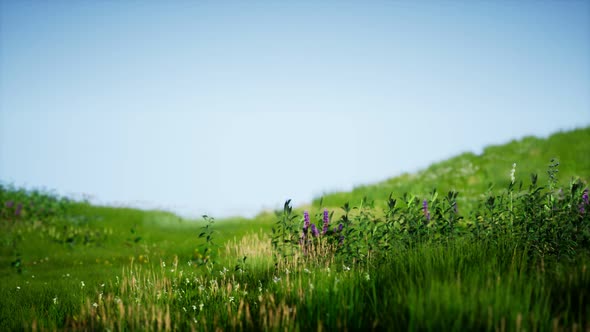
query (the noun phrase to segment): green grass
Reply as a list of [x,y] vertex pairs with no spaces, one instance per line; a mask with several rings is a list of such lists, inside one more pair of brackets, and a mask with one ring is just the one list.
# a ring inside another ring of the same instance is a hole
[[[302,223],[301,210],[260,215],[253,219],[216,220],[207,230],[205,220],[184,220],[168,212],[94,206],[84,203],[60,200],[55,195],[0,187],[0,326],[5,330],[294,330],[331,330],[512,331],[590,330],[589,214],[579,212],[583,189],[569,179],[576,177],[587,187],[590,168],[589,128],[554,135],[547,139],[528,138],[501,146],[487,148],[481,156],[467,154],[436,164],[417,174],[398,177],[375,185],[356,188],[352,193],[336,193],[325,197],[322,205],[332,207],[362,200],[363,195],[375,200],[376,209],[367,203],[350,211],[344,244],[338,244],[338,237],[321,236],[306,244],[305,253],[298,244]],[[445,192],[452,189],[459,190],[460,219],[450,221]],[[550,158],[558,157],[561,194],[552,186],[546,172]],[[389,193],[415,192],[415,200],[399,198],[395,216],[386,206]],[[523,188],[509,186],[512,163],[517,162],[516,177],[524,182]],[[530,187],[530,172],[539,172],[542,188]],[[421,200],[426,199],[433,219],[425,224]],[[312,207],[312,222],[322,222],[317,199]],[[331,219],[332,225],[347,214],[338,209]],[[435,186],[441,194],[438,198],[430,192]],[[24,209],[16,213],[16,203],[23,203]],[[205,241],[211,229],[212,243]],[[495,203],[486,205],[492,196]]]
[[487,147],[481,155],[466,153],[434,164],[425,169],[413,174],[405,174],[374,184],[356,187],[350,192],[339,192],[326,194],[313,200],[313,207],[318,208],[322,200],[322,206],[335,208],[340,207],[346,202],[357,204],[366,196],[369,200],[385,200],[391,192],[400,195],[407,192],[420,196],[425,197],[436,187],[440,193],[454,190],[461,191],[460,203],[469,204],[487,191],[491,184],[496,188],[505,188],[510,180],[509,174],[513,164],[517,163],[516,174],[517,179],[527,181],[532,173],[538,174],[540,183],[547,183],[547,166],[552,158],[556,158],[560,161],[559,178],[566,182],[573,177],[580,178],[586,182],[590,181],[590,143],[590,128],[583,128],[571,131],[556,133],[545,139],[530,137],[512,141],[507,144]]

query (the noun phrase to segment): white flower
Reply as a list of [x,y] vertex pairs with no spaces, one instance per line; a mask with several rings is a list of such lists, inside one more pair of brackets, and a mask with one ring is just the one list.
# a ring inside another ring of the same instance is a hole
[[84,288],[85,286],[85,285],[84,281],[81,281],[81,288]]
[[57,296],[53,298],[53,303],[56,304],[57,304],[57,300],[58,300]]
[[22,288],[19,286],[17,286],[16,289],[19,290]]
[[370,280],[370,276],[369,273],[365,273],[365,278],[368,282]]
[[274,282],[276,283],[280,281],[282,279],[276,276],[274,276],[273,279]]
[[199,310],[202,311],[204,306],[203,302],[202,304],[201,302],[199,305]]
[[166,266],[165,262],[163,260],[161,264],[162,268],[165,268]]
[[196,305],[192,305],[192,308],[195,312],[197,307],[196,306]]
[[344,272],[345,271],[350,271],[351,268],[347,266],[343,265]]
[[510,173],[511,183],[514,184],[515,180],[516,163],[513,163],[512,168]]
[[229,297],[230,303],[233,303],[234,301],[234,297],[232,296]]
[[95,308],[99,306],[98,305],[96,302],[91,305]]
[[309,269],[305,268],[304,269],[303,271],[308,274],[311,274],[311,271]]

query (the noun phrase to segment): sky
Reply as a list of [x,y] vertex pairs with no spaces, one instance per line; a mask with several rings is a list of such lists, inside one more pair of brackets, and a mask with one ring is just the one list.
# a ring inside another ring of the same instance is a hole
[[486,145],[501,144],[527,135],[546,136],[554,132],[590,125],[590,1],[80,1],[23,1],[0,1],[0,181],[5,184],[50,190],[73,197],[90,197],[94,203],[170,210],[188,218],[208,214],[215,217],[252,216],[262,210],[278,208],[288,198],[296,205],[305,204],[324,193],[343,190],[425,168],[428,164],[468,151],[480,153]]

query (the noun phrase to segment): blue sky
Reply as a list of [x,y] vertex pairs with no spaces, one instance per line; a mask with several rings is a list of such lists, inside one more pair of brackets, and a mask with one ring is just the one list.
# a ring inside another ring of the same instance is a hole
[[485,146],[532,134],[545,136],[558,130],[590,125],[590,1],[374,1],[370,2],[312,1],[283,2],[97,1],[0,1],[0,181],[21,186],[53,189],[62,194],[90,194],[96,202],[169,209],[187,216],[252,215],[264,208],[274,208],[290,197],[298,206],[327,191],[351,189],[355,185],[378,181],[466,151],[479,152]]

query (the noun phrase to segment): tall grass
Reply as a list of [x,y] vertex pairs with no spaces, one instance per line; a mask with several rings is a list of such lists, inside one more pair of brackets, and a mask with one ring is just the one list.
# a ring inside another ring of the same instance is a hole
[[[383,202],[362,198],[357,206],[344,202],[339,210],[318,205],[300,215],[287,201],[281,211],[276,211],[274,224],[252,221],[217,221],[208,217],[197,223],[187,223],[167,213],[95,207],[77,202],[1,187],[0,327],[10,330],[187,330],[210,331],[224,330],[289,331],[330,330],[524,331],[590,330],[590,208],[587,185],[583,179],[569,179],[562,185],[559,180],[559,165],[552,161],[542,184],[536,175],[522,181],[518,166],[506,170],[505,188],[482,191],[469,206],[462,203],[462,193],[455,191],[383,196]],[[28,198],[55,203],[60,207],[47,214],[36,213]],[[15,202],[23,204],[17,214]]]

